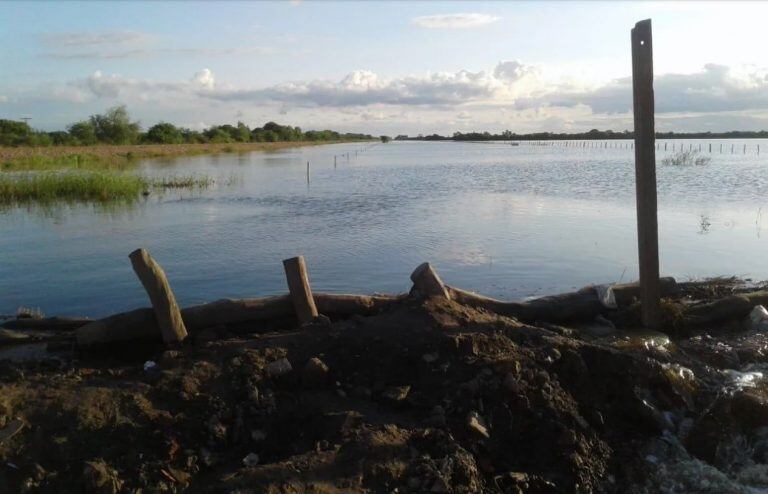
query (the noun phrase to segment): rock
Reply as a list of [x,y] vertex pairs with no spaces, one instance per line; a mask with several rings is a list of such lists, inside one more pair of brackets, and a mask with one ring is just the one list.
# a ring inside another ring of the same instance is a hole
[[477,435],[485,438],[489,438],[490,436],[487,425],[482,417],[476,412],[473,411],[468,414],[467,421],[467,426],[471,432]]
[[269,377],[274,378],[280,377],[292,371],[292,366],[287,358],[283,358],[270,363],[267,365],[266,370]]
[[246,457],[243,458],[242,462],[245,467],[253,467],[259,464],[259,457],[257,454],[253,453],[249,453]]
[[431,353],[427,353],[422,356],[422,360],[427,363],[432,363],[438,360],[439,356],[439,354],[435,352]]
[[322,387],[326,382],[329,371],[329,367],[321,360],[316,357],[312,357],[307,363],[304,368],[302,378],[305,385],[311,388],[315,388]]
[[86,462],[83,473],[83,484],[84,492],[91,494],[117,494],[121,490],[123,482],[119,479],[115,470],[111,468],[101,459]]
[[304,329],[328,329],[332,327],[332,322],[328,316],[320,314],[310,321],[306,323],[301,327]]
[[391,386],[386,388],[382,393],[382,397],[390,401],[397,402],[401,402],[406,399],[410,391],[411,386],[407,385],[405,386]]

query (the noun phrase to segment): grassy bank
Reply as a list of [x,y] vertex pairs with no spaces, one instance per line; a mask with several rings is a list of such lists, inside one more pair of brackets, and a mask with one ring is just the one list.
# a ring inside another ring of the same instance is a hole
[[11,173],[0,174],[0,205],[16,205],[32,203],[49,204],[57,202],[83,202],[98,203],[122,201],[130,202],[159,189],[203,189],[214,185],[214,180],[204,176],[178,176],[150,179],[137,175],[112,171],[68,171],[62,172]]
[[82,146],[18,147],[0,147],[0,168],[4,171],[21,171],[71,169],[94,170],[113,168],[118,169],[128,167],[138,159],[224,153],[237,153],[257,151],[270,151],[294,147],[330,144],[345,141],[294,141],[289,142],[219,143],[189,144],[129,145],[118,146],[106,145]]

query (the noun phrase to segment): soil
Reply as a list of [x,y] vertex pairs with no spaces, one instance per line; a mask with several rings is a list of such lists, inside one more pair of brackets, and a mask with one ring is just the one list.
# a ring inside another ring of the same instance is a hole
[[[408,300],[381,314],[315,324],[300,330],[276,331],[254,326],[235,333],[221,327],[193,335],[180,349],[120,347],[80,354],[59,341],[47,356],[22,362],[0,359],[0,492],[170,493],[175,492],[256,493],[376,493],[659,492],[666,485],[668,492],[741,492],[764,481],[758,466],[768,458],[768,393],[750,384],[746,366],[764,361],[768,337],[740,328],[711,336],[712,328],[677,335],[616,331],[606,319],[580,326],[531,325],[441,299]],[[741,457],[726,454],[735,437],[744,442]]]

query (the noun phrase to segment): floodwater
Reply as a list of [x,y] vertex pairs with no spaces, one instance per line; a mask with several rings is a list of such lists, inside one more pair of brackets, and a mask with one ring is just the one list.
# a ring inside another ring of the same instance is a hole
[[[147,297],[132,271],[127,255],[135,248],[146,247],[162,265],[182,306],[228,297],[253,297],[287,291],[281,260],[304,254],[315,291],[368,293],[407,291],[410,273],[420,262],[431,261],[448,284],[511,300],[566,291],[592,283],[627,281],[637,278],[633,152],[628,141],[610,141],[607,148],[600,141],[590,147],[497,143],[415,142],[344,144],[282,150],[275,152],[186,157],[170,160],[148,160],[138,165],[142,173],[160,175],[203,173],[217,179],[219,184],[203,192],[175,191],[152,195],[129,207],[62,206],[54,211],[20,207],[0,212],[0,314],[11,314],[20,306],[39,308],[48,315],[99,316],[148,305]],[[658,166],[659,228],[662,273],[679,279],[726,275],[768,279],[768,140],[685,140],[683,146],[701,147],[712,163],[705,166]],[[672,141],[659,141],[658,161],[671,153]],[[307,182],[307,160],[311,165],[311,181]]]

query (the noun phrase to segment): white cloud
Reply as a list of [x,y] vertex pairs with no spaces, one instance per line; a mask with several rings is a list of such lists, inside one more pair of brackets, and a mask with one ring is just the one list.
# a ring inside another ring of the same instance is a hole
[[201,71],[196,73],[193,78],[192,82],[201,88],[210,90],[214,88],[215,84],[215,77],[211,70],[206,68]]
[[8,97],[4,95],[0,95],[0,103],[4,103],[8,101]]
[[42,35],[41,39],[44,43],[58,48],[62,47],[106,45],[131,45],[143,43],[151,41],[154,37],[150,34],[132,31],[106,31],[104,32],[71,32],[47,34]]
[[453,14],[442,14],[423,16],[412,19],[412,23],[420,27],[434,29],[458,29],[473,28],[491,24],[500,20],[500,17],[487,14],[475,13],[457,13]]

